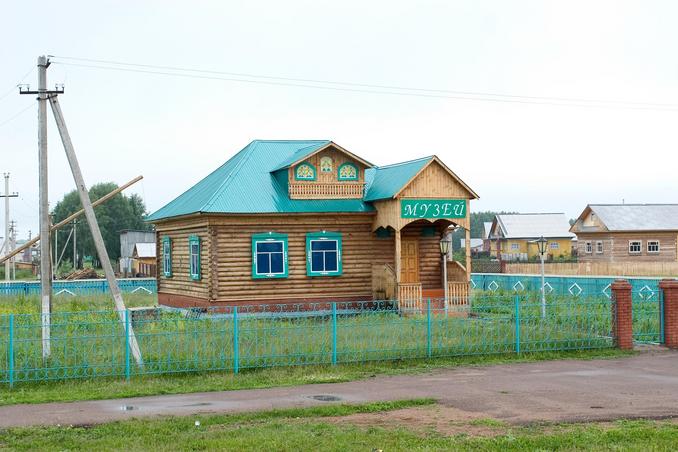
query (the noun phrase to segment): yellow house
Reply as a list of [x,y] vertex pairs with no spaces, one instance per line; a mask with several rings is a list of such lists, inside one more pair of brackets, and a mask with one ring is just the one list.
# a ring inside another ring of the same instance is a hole
[[570,225],[564,213],[530,213],[528,214],[504,214],[496,215],[492,223],[489,236],[491,257],[506,261],[525,261],[539,257],[539,250],[536,240],[543,236],[547,241],[546,246],[545,259],[550,260],[572,257],[572,240],[575,236],[569,231]]

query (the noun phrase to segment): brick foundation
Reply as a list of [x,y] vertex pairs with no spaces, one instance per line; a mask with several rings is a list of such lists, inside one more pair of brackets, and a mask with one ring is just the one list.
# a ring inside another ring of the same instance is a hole
[[611,284],[612,300],[612,313],[613,317],[612,328],[612,333],[615,346],[620,349],[625,350],[633,350],[633,344],[632,307],[632,285],[626,280],[616,280]]
[[678,280],[662,280],[659,285],[659,286],[663,293],[664,307],[664,345],[670,348],[678,349]]

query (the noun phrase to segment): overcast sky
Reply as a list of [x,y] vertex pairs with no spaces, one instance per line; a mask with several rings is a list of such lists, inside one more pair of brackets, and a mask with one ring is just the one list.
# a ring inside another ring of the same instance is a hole
[[[88,185],[109,180],[121,184],[140,174],[145,179],[128,192],[140,193],[152,213],[217,167],[253,139],[330,139],[377,165],[436,154],[480,195],[471,210],[552,211],[576,217],[587,203],[678,202],[678,51],[678,3],[674,1],[364,1],[228,2],[111,1],[5,2],[0,20],[0,97],[0,118],[0,172],[11,172],[11,190],[21,194],[10,206],[21,238],[38,229],[37,105],[33,96],[20,96],[11,89],[34,65],[39,54],[56,55],[48,72],[48,84],[66,83],[61,105]],[[62,57],[83,58],[289,78],[510,95],[611,101],[603,108],[585,100],[574,105],[524,103],[525,98],[491,97],[519,102],[456,99],[454,94],[417,91],[421,96],[330,90],[89,68],[56,63],[92,64]],[[74,185],[50,111],[49,116],[50,205],[54,205]],[[640,108],[635,104],[617,102],[672,104],[674,108]],[[38,86],[35,69],[23,82]]]

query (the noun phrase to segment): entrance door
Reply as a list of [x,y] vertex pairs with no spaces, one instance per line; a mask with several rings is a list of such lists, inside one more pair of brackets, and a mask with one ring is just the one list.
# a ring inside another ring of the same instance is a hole
[[418,240],[407,239],[401,241],[401,283],[407,284],[410,283],[419,283],[419,270],[418,247]]

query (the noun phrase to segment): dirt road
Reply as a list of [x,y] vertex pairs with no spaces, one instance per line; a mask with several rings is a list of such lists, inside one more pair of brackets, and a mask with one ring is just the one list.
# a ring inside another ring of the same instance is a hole
[[[0,408],[0,427],[39,425],[73,425],[99,423],[136,417],[206,413],[228,413],[321,405],[329,403],[359,403],[418,398],[435,398],[445,408],[450,421],[474,418],[493,418],[516,424],[544,421],[563,422],[645,417],[657,418],[678,416],[678,351],[645,351],[633,357],[586,361],[568,360],[500,365],[483,367],[465,367],[414,375],[382,376],[356,382],[329,384],[317,384],[294,387],[202,393],[94,401],[5,406]],[[331,401],[318,400],[317,396],[330,396]]]

